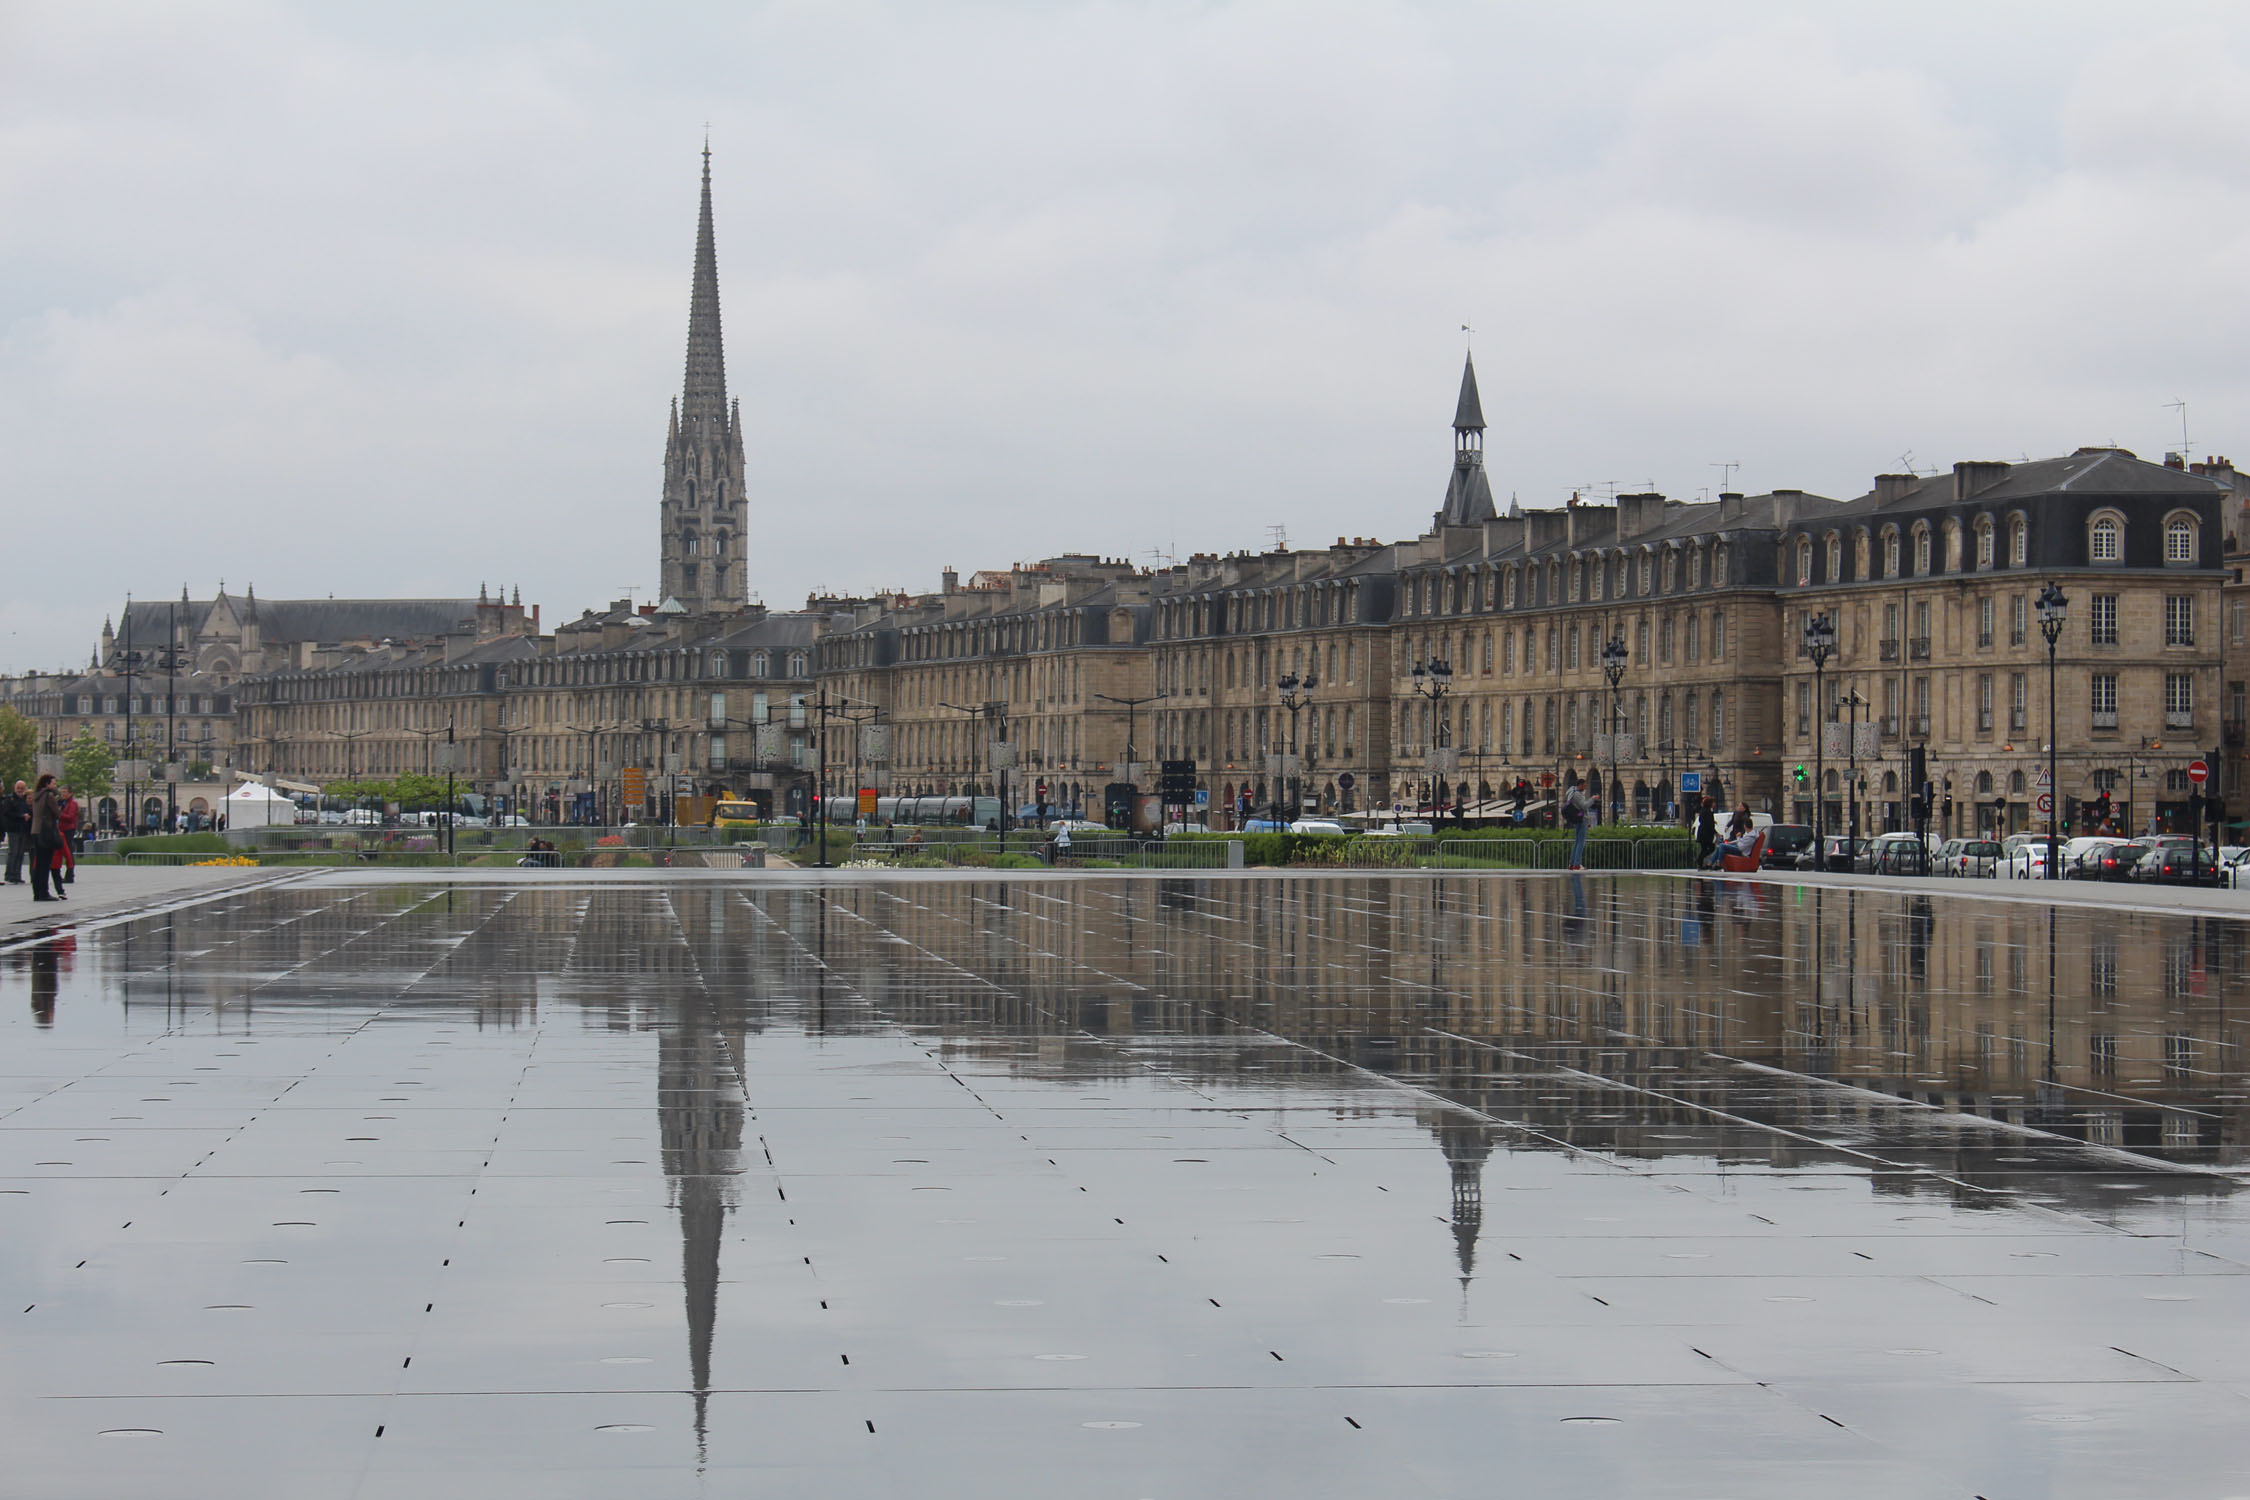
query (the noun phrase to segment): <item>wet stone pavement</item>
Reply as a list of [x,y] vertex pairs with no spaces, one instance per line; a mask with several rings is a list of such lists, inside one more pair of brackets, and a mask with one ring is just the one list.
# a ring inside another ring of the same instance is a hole
[[0,952],[0,1494],[44,1497],[1109,1496],[2217,1497],[2250,1493],[2250,1220],[2244,1193],[2246,926],[2223,919],[1645,877],[758,880],[560,878],[451,885],[349,875],[234,893]]

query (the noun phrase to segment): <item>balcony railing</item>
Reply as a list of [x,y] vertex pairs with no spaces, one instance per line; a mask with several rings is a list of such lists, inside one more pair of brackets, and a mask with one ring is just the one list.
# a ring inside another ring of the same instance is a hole
[[2028,716],[2026,708],[2011,708],[2010,715],[2010,732],[2021,733],[2027,729],[2027,720]]
[[1915,736],[1927,738],[1930,732],[1930,716],[1926,714],[1911,716],[1909,720],[1909,732]]
[[2164,715],[2164,726],[2168,729],[2192,729],[2194,722],[2193,710],[2181,710],[2167,709]]
[[1979,649],[1990,649],[1994,643],[1993,634],[1989,631],[1980,631],[1977,638],[1977,645]]
[[1879,644],[1879,652],[1880,660],[1886,662],[1894,662],[1899,659],[1900,641],[1895,638],[1881,640]]
[[1930,658],[1931,652],[1931,642],[1929,637],[1925,636],[1911,639],[1909,644],[1910,648],[1910,657],[1914,660],[1926,660]]
[[2117,711],[2113,709],[2108,710],[2094,709],[2091,715],[2092,728],[2099,730],[2117,730],[2119,723],[2119,717]]
[[1899,734],[1900,726],[1900,717],[1895,715],[1885,715],[1880,720],[1880,734],[1885,738],[1895,738]]

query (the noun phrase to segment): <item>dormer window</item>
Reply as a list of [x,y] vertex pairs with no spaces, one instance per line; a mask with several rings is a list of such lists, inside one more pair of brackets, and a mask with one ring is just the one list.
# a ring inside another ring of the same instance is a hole
[[2169,566],[2191,565],[2198,561],[2199,550],[2196,523],[2188,518],[2175,516],[2166,522],[2164,530],[2164,561]]
[[2106,516],[2096,520],[2089,532],[2089,557],[2093,563],[2115,563],[2122,559],[2123,526],[2116,518]]

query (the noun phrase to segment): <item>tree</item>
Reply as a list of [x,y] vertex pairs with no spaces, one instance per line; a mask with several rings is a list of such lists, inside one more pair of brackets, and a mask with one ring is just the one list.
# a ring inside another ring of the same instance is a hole
[[11,791],[17,780],[29,782],[34,778],[38,738],[36,726],[11,706],[0,706],[0,785]]
[[64,780],[76,795],[90,799],[105,797],[113,791],[113,774],[116,758],[108,744],[93,734],[91,728],[83,728],[64,751]]

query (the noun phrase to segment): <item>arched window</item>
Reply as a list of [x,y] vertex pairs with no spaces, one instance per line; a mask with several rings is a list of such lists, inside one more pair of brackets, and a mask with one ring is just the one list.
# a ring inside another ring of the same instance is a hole
[[1583,565],[1581,560],[1575,557],[1570,560],[1568,572],[1568,600],[1575,602],[1581,598]]
[[1980,518],[1975,524],[1975,566],[1981,570],[1994,566],[1995,558],[1994,546],[1995,542],[1994,529],[1990,518]]
[[1899,576],[1901,569],[1901,559],[1900,536],[1896,528],[1885,528],[1882,538],[1884,576],[1894,578]]
[[750,672],[753,677],[763,678],[770,675],[770,658],[767,652],[761,650],[753,653],[750,659]]
[[1797,544],[1797,582],[1799,586],[1808,586],[1812,581],[1813,546],[1809,537],[1799,537]]
[[1710,729],[1709,748],[1715,752],[1722,748],[1725,742],[1725,702],[1723,692],[1713,691],[1710,702]]
[[727,653],[723,650],[714,650],[709,656],[709,672],[711,676],[724,678],[728,663]]
[[2008,524],[2009,537],[2008,556],[2010,567],[2022,567],[2026,565],[2028,554],[2026,520],[2021,514],[2012,515]]
[[2105,515],[2094,520],[2089,533],[2089,560],[2094,563],[2115,563],[2122,559],[2123,524],[2117,517]]
[[1841,581],[1843,576],[1843,548],[1840,535],[1832,532],[1827,539],[1826,553],[1827,581],[1832,584]]
[[1597,602],[1605,597],[1606,564],[1597,558],[1591,569],[1591,580],[1590,597]]
[[2164,560],[2167,566],[2192,565],[2199,560],[2197,526],[2193,519],[2183,516],[2174,516],[2166,521],[2164,531]]
[[1932,569],[1932,534],[1927,524],[1917,524],[1913,531],[1914,570],[1917,575],[1927,575]]

